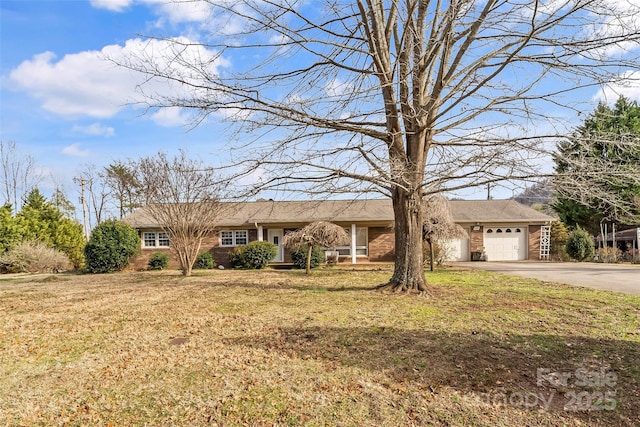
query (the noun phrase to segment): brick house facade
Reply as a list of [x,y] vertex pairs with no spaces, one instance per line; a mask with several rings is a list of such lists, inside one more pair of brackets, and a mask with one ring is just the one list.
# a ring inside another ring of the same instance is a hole
[[[336,248],[340,254],[340,263],[394,262],[393,212],[390,200],[328,200],[324,201],[288,202],[262,201],[233,204],[219,222],[218,231],[203,241],[202,250],[211,252],[217,264],[228,267],[229,253],[234,247],[256,240],[273,241],[280,247],[280,256],[274,259],[274,263],[292,263],[289,251],[281,247],[282,238],[289,231],[300,228],[311,222],[320,220],[333,222],[343,227],[351,236],[351,244]],[[488,201],[450,201],[453,219],[466,230],[470,238],[455,241],[452,260],[472,260],[474,254],[490,251],[489,260],[510,259],[538,260],[541,225],[550,224],[553,218],[510,200],[492,200]],[[142,208],[124,220],[139,231],[142,241],[141,255],[132,260],[132,268],[144,269],[153,253],[159,251],[170,251],[170,247],[158,246],[159,234],[154,235],[160,232]],[[173,254],[170,258],[170,268],[179,266]],[[510,244],[515,248],[510,254]]]

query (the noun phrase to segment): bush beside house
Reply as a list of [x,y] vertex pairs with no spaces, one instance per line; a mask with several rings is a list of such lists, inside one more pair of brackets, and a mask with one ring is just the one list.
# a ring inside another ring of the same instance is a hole
[[237,247],[232,250],[229,255],[230,264],[232,268],[251,269],[261,269],[266,267],[269,263],[277,254],[277,247],[272,243],[265,241],[252,241],[246,245]]
[[92,232],[89,241],[85,247],[86,267],[86,271],[90,273],[104,273],[122,270],[129,265],[130,257],[138,253],[140,246],[140,239],[137,232],[129,225],[123,222],[112,220],[107,220],[96,227]]
[[593,240],[587,231],[579,227],[570,233],[566,246],[566,253],[573,259],[580,261],[585,261],[591,259],[595,253]]
[[[308,249],[308,245],[299,245],[294,247],[290,251],[293,263],[295,267],[301,269],[305,269],[307,260]],[[310,264],[310,268],[314,269],[325,262],[325,254],[323,250],[318,246],[314,246],[312,250]]]

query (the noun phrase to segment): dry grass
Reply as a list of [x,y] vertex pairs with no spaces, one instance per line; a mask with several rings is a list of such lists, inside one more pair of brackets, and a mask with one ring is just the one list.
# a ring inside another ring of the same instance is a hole
[[[258,272],[212,271],[185,279],[176,272],[153,272],[100,275],[24,276],[0,281],[0,423],[12,426],[244,425],[375,426],[621,426],[640,424],[640,298],[518,279],[480,271],[439,271],[428,276],[437,296],[432,299],[381,294],[367,289],[389,279],[389,271],[333,271],[316,272],[309,278],[298,272]],[[538,367],[560,372],[616,372],[616,385],[579,385],[573,377],[566,386],[536,385]],[[572,393],[588,397],[615,391],[615,410],[568,410],[564,407]],[[554,396],[548,411],[532,398]],[[529,409],[522,404],[525,397],[534,403]]]

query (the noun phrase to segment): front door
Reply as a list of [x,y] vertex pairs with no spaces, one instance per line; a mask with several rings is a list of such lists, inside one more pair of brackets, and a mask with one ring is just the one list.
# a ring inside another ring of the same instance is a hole
[[272,262],[284,262],[284,252],[282,244],[283,234],[283,229],[268,229],[268,240],[272,243],[276,245],[277,249],[277,253]]

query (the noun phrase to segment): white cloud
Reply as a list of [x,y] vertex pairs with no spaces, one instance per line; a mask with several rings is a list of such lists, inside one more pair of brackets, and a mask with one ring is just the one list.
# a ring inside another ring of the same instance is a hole
[[75,143],[68,146],[64,147],[61,153],[65,155],[67,155],[77,157],[85,157],[89,155],[90,154],[89,150],[82,150],[80,149],[80,145],[79,143]]
[[[614,38],[626,35],[636,34],[640,29],[640,0],[605,0],[604,10],[608,10],[606,14],[600,13],[599,9],[595,10],[591,13],[592,19],[591,25],[586,25],[584,31],[588,34],[593,34],[597,37],[606,38]],[[640,44],[635,40],[620,42],[602,49],[598,49],[598,52],[606,56],[623,55],[628,52],[640,48]],[[600,5],[597,7],[601,8],[604,6]]]
[[196,22],[200,22],[208,20],[210,17],[212,6],[206,2],[195,2],[191,0],[170,2],[163,0],[149,2],[158,4],[158,12],[167,18],[171,23]]
[[157,125],[165,127],[171,127],[184,126],[188,124],[191,119],[190,115],[186,113],[183,109],[176,107],[172,107],[168,108],[163,108],[153,113],[150,117]]
[[97,122],[86,126],[74,125],[71,131],[75,134],[78,134],[94,136],[98,136],[111,137],[115,135],[115,131],[113,127],[108,127]]
[[146,5],[150,7],[159,17],[158,26],[167,21],[174,23],[197,22],[202,22],[209,19],[212,6],[208,3],[204,1],[184,0],[90,0],[91,5],[96,8],[109,10],[115,12],[122,12],[134,3]]
[[327,95],[331,97],[337,97],[342,96],[354,90],[352,85],[337,78],[336,78],[327,82],[324,88]]
[[[177,38],[170,41],[133,39],[126,42],[124,46],[116,45],[105,46],[101,51],[88,51],[66,55],[58,61],[52,52],[41,53],[22,63],[10,73],[10,78],[17,88],[40,100],[44,109],[69,118],[86,116],[98,118],[111,118],[128,105],[142,103],[149,97],[174,97],[188,94],[189,87],[160,79],[148,80],[146,75],[114,64],[126,63],[135,68],[140,66],[147,61],[152,61],[157,67],[165,72],[185,81],[198,82],[203,78],[195,68],[203,68],[212,75],[217,74],[218,68],[229,65],[226,59],[216,57],[217,53],[196,44],[185,38]],[[172,42],[180,42],[174,46]]]
[[91,5],[96,8],[109,10],[117,12],[121,12],[131,4],[133,3],[133,0],[90,0]]
[[610,84],[601,89],[594,97],[594,101],[602,101],[608,104],[612,104],[622,95],[632,100],[640,101],[640,71],[635,71],[629,70],[622,74],[621,75],[621,80],[613,84]]

